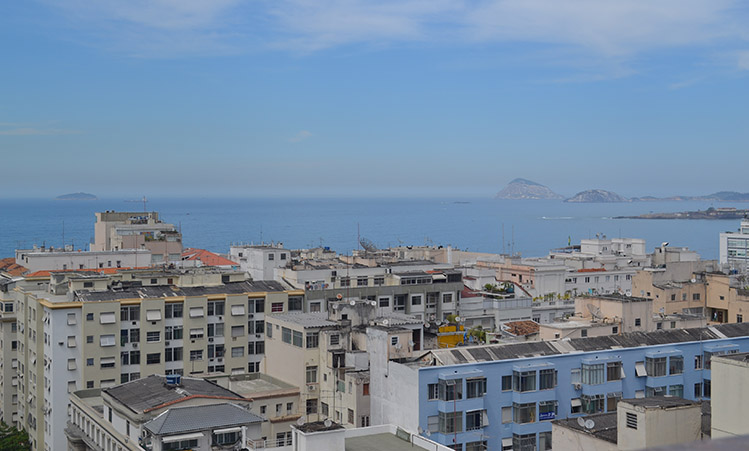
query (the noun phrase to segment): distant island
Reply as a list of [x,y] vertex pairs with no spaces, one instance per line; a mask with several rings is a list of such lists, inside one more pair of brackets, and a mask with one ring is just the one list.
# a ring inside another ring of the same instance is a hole
[[574,196],[565,200],[564,202],[571,203],[606,203],[629,202],[629,200],[613,192],[599,189],[593,189],[580,192]]
[[509,199],[516,200],[527,199],[531,200],[550,199],[563,199],[564,197],[554,192],[547,187],[538,183],[525,179],[517,178],[513,180],[494,197],[498,199]]
[[97,196],[89,193],[77,192],[79,193],[74,193],[61,195],[56,197],[56,200],[98,200]]
[[749,193],[743,193],[732,191],[722,191],[701,196],[680,196],[662,197],[662,198],[650,196],[638,197],[631,198],[631,201],[636,202],[647,202],[670,201],[710,201],[733,202],[749,202]]
[[749,209],[738,209],[730,207],[726,208],[711,208],[706,210],[690,211],[667,213],[651,213],[634,216],[617,216],[613,219],[699,219],[722,220],[731,220],[742,219],[749,215]]

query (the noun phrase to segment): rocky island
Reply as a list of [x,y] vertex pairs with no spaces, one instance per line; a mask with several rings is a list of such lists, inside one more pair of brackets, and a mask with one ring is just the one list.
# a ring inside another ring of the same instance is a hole
[[88,193],[78,192],[79,193],[74,193],[57,196],[55,200],[98,200],[97,196]]
[[564,202],[573,203],[606,203],[625,202],[629,202],[629,200],[615,193],[609,191],[598,189],[593,189],[580,192],[574,196],[565,200]]
[[538,183],[525,179],[517,178],[513,180],[494,197],[498,199],[514,199],[512,200],[529,199],[535,200],[544,199],[563,199],[564,197],[554,192],[547,187]]

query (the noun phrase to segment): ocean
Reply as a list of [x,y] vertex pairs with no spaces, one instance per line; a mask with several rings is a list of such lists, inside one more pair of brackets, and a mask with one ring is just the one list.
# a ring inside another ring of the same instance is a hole
[[[613,216],[702,209],[712,206],[734,206],[728,203],[696,202],[653,202],[598,204],[574,204],[557,201],[517,201],[485,199],[155,199],[148,200],[147,209],[160,212],[161,218],[182,228],[184,247],[196,247],[226,253],[232,243],[282,242],[287,249],[326,246],[343,254],[357,248],[357,236],[368,239],[379,247],[403,245],[447,245],[472,251],[518,253],[524,256],[544,256],[552,249],[595,236],[645,238],[649,252],[666,240],[672,246],[685,246],[697,251],[705,259],[718,259],[719,232],[738,229],[739,223],[734,220],[658,220],[612,219]],[[0,204],[0,257],[13,257],[15,248],[28,248],[35,244],[49,246],[74,245],[76,249],[87,249],[94,233],[95,212],[108,210],[143,211],[143,204],[119,199],[102,199],[93,201],[23,200],[1,199]]]

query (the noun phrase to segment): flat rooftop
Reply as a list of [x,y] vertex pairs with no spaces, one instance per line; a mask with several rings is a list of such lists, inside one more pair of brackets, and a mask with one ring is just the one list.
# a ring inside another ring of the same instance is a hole
[[623,399],[620,401],[636,406],[648,408],[665,408],[665,409],[677,407],[692,406],[692,405],[697,406],[701,404],[700,402],[692,401],[680,397],[660,396],[652,396],[654,397],[642,398],[635,398]]
[[280,321],[292,323],[300,325],[306,328],[331,327],[339,326],[337,322],[329,320],[327,312],[315,312],[305,313],[300,312],[296,313],[287,313],[271,314],[265,319],[276,319]]
[[409,442],[389,433],[382,433],[356,437],[346,438],[345,443],[345,451],[380,451],[384,450],[393,451],[412,451],[415,449],[424,449],[419,446],[414,447]]
[[610,413],[605,413],[593,414],[583,417],[584,420],[591,420],[594,424],[593,428],[588,429],[578,423],[578,417],[562,419],[554,421],[555,424],[574,430],[578,432],[587,434],[608,442],[617,444],[617,412]]
[[652,345],[662,345],[714,340],[718,339],[740,337],[749,335],[749,323],[739,323],[735,324],[725,324],[700,328],[659,330],[654,332],[633,332],[607,336],[505,344],[463,347],[430,351],[433,362],[425,362],[425,364],[452,365],[505,360],[511,360],[532,357],[559,355],[580,352],[586,352],[638,347]]
[[200,296],[215,294],[240,294],[256,292],[284,292],[285,288],[277,281],[243,281],[241,282],[231,282],[215,286],[189,287],[179,287],[168,285],[151,286],[129,287],[121,290],[93,291],[82,290],[74,292],[76,300],[87,302],[137,298],[144,299],[154,299],[167,297]]

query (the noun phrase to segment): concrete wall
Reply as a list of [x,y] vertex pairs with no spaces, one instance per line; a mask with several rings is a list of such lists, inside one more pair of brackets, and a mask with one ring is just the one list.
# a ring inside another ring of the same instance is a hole
[[[692,442],[700,439],[701,429],[701,408],[699,404],[669,408],[645,407],[630,404],[622,400],[617,407],[618,424],[617,433],[618,448],[622,450],[633,450]],[[626,413],[634,413],[637,417],[637,429],[626,427]]]
[[749,425],[746,420],[749,416],[749,387],[746,382],[749,375],[749,362],[718,357],[712,359],[712,437],[717,438],[749,434]]
[[569,451],[588,451],[592,450],[599,451],[618,451],[617,444],[596,438],[595,436],[552,423],[552,445],[554,449]]

